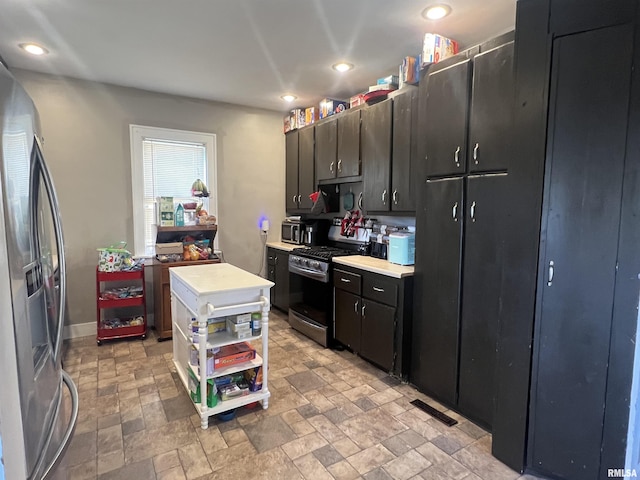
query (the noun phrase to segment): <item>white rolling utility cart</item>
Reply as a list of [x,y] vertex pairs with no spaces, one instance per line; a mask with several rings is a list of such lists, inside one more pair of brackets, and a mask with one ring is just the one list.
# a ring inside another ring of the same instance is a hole
[[[173,342],[173,359],[179,375],[201,416],[201,428],[208,429],[208,417],[259,401],[264,409],[268,408],[270,393],[268,387],[268,315],[270,307],[270,289],[274,283],[227,263],[175,267],[170,269],[170,281]],[[262,367],[262,389],[221,401],[217,394],[216,379],[221,380],[243,372],[259,371],[258,367]],[[249,343],[261,339],[261,346],[250,344],[256,350],[254,358],[220,367],[214,352],[245,342]],[[256,325],[259,317],[260,331],[253,327],[246,338],[239,338],[231,330],[221,331],[217,326],[229,321],[244,314],[252,314]],[[192,393],[197,386],[199,399]]]

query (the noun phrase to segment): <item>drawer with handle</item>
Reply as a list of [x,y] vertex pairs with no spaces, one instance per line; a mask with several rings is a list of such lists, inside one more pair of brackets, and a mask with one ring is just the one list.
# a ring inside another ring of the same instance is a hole
[[390,306],[397,306],[398,287],[397,283],[392,280],[379,275],[365,275],[363,283],[363,287],[362,296]]
[[338,269],[334,269],[333,282],[334,287],[353,293],[360,296],[361,290],[361,277],[360,275],[344,271]]

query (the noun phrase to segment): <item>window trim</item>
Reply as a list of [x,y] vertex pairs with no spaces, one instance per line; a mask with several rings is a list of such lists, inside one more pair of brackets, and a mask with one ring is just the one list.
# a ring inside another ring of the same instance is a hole
[[[219,225],[217,175],[217,148],[216,135],[212,133],[197,132],[130,124],[131,172],[133,225],[134,237],[134,256],[147,256],[145,251],[144,226],[144,183],[143,160],[143,141],[148,138],[173,142],[199,143],[204,144],[207,158],[208,177],[205,183],[212,195],[209,199],[209,213],[216,216]],[[213,248],[218,250],[218,235],[215,236]]]

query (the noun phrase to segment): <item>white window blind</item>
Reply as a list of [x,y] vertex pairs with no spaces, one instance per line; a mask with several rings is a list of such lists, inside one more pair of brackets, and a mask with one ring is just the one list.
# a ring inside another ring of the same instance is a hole
[[[174,142],[145,138],[143,144],[145,235],[145,250],[148,251],[154,248],[156,239],[156,198],[161,197],[172,197],[177,202],[191,197],[191,186],[196,179],[207,179],[207,162],[205,144]],[[208,210],[208,202],[203,207]]]
[[[217,204],[215,142],[215,135],[210,134],[131,125],[132,182],[135,249],[135,254],[139,256],[154,256],[157,231],[157,197],[173,197],[175,205],[188,201],[200,203],[211,214],[217,216]],[[198,199],[191,199],[191,187],[196,179],[201,179],[207,186],[211,197]]]

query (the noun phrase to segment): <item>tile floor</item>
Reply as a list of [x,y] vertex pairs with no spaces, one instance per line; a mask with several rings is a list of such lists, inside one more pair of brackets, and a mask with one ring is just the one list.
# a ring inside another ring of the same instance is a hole
[[199,417],[175,371],[171,341],[158,343],[152,330],[148,339],[105,342],[98,348],[93,337],[69,340],[65,355],[65,369],[71,374],[79,389],[80,405],[77,429],[65,457],[68,479],[132,480],[227,479],[263,478],[268,479],[346,480],[353,479],[495,480],[536,479],[512,471],[490,455],[491,435],[453,412],[446,412],[460,422],[455,427],[448,427],[409,404],[417,397],[438,408],[442,408],[430,399],[352,354],[325,349],[290,329],[283,314],[274,310],[270,316],[269,341],[269,388],[272,394],[268,410],[239,408],[236,418],[225,423],[211,417],[208,430],[201,430]]

